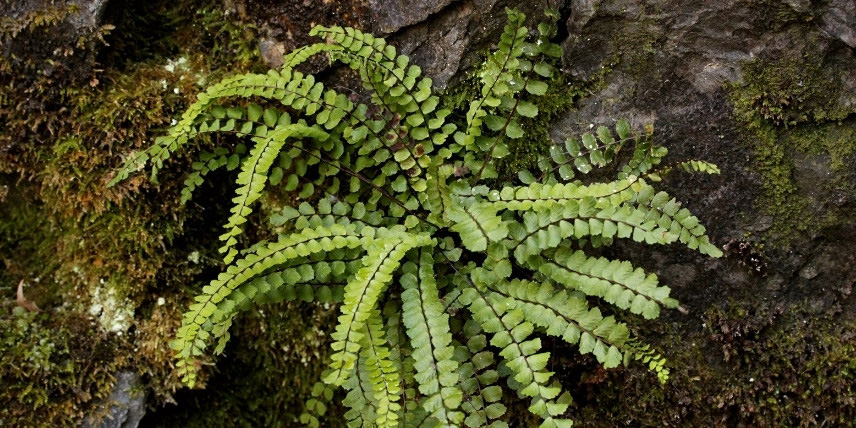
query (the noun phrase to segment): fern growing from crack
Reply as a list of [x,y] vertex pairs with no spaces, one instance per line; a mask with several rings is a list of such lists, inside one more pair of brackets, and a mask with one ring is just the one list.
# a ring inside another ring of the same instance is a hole
[[[520,171],[519,182],[499,182],[493,160],[508,155],[508,141],[526,137],[526,121],[538,114],[538,98],[548,90],[561,49],[550,41],[556,26],[542,23],[537,41],[529,42],[523,14],[512,10],[498,46],[479,71],[480,91],[456,125],[433,91],[431,79],[384,40],[351,28],[317,26],[310,33],[327,41],[300,48],[287,55],[282,70],[229,77],[205,90],[170,130],[147,149],[130,156],[110,185],[149,164],[153,179],[169,157],[201,133],[231,133],[251,144],[202,154],[186,179],[182,199],[187,201],[209,172],[220,167],[238,171],[231,213],[220,236],[225,270],[194,298],[172,343],[179,373],[190,387],[196,383],[202,357],[215,342],[214,354],[223,351],[235,315],[258,304],[296,300],[338,303],[341,313],[331,335],[332,354],[322,380],[315,387],[300,421],[317,426],[335,387],[345,389],[349,425],[410,426],[503,426],[502,377],[510,390],[530,400],[529,411],[542,419],[542,426],[571,426],[565,415],[571,399],[547,368],[549,353],[543,349],[539,333],[560,338],[610,368],[639,359],[665,383],[669,372],[663,357],[629,333],[628,326],[601,311],[606,304],[653,320],[663,310],[680,307],[657,277],[624,261],[592,256],[590,250],[623,238],[650,245],[682,244],[716,258],[720,255],[696,217],[669,195],[652,186],[673,168],[718,174],[715,165],[694,160],[660,168],[666,149],[652,144],[651,129],[637,134],[624,121],[551,147],[537,165],[539,172]],[[272,215],[273,226],[283,232],[275,242],[263,242],[238,251],[248,216],[268,186],[279,186],[306,201]],[[317,54],[355,69],[371,99],[362,104],[294,68]],[[626,146],[633,150],[613,181],[587,183],[580,179],[594,169],[615,164]],[[281,108],[262,108],[253,98],[281,104]]]

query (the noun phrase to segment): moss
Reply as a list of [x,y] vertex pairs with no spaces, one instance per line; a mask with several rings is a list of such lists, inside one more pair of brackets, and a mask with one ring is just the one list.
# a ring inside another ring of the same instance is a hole
[[0,410],[0,424],[7,426],[25,427],[34,426],[73,426],[95,401],[108,395],[114,381],[112,374],[129,364],[126,356],[130,353],[129,344],[114,335],[102,333],[92,328],[87,318],[70,312],[28,312],[21,307],[10,310],[5,304],[0,317],[0,374],[1,383],[0,398],[5,405]]
[[[32,42],[14,45],[14,56],[4,49],[0,71],[0,82],[5,89],[0,94],[0,146],[0,200],[0,251],[4,256],[0,285],[3,295],[14,300],[15,288],[23,278],[27,297],[43,309],[44,313],[10,315],[12,303],[2,307],[2,353],[0,401],[13,404],[0,417],[3,426],[75,425],[93,399],[109,394],[114,371],[126,367],[141,373],[156,402],[167,401],[178,387],[167,345],[180,318],[186,292],[218,263],[212,254],[219,226],[195,205],[182,207],[178,199],[184,168],[165,167],[158,184],[138,176],[118,187],[106,190],[105,183],[127,152],[145,146],[189,104],[206,81],[228,73],[248,71],[258,60],[253,26],[241,24],[214,7],[215,2],[161,1],[122,3],[123,11],[108,11],[108,20],[119,29],[106,38],[111,45],[95,56],[103,31],[86,35],[62,47],[38,44],[42,37],[66,30],[65,15],[35,28],[22,27],[16,38]],[[25,392],[25,379],[15,370],[43,348],[53,350],[41,369],[25,373],[33,383]],[[220,191],[213,185],[198,197],[213,199],[205,206],[217,211]],[[109,312],[128,318],[122,324],[107,318]],[[186,165],[190,160],[178,156],[169,162]],[[13,319],[28,317],[24,327]],[[153,31],[131,31],[142,27]]]
[[[812,425],[851,426],[856,414],[853,386],[856,381],[856,338],[846,333],[856,327],[856,318],[848,311],[818,315],[806,310],[812,303],[807,301],[786,308],[760,300],[757,291],[747,290],[728,303],[711,306],[704,311],[698,324],[654,323],[644,326],[647,338],[659,337],[655,346],[670,358],[668,364],[672,370],[669,382],[664,387],[655,387],[656,379],[643,367],[633,364],[625,369],[597,370],[593,361],[567,358],[561,361],[563,384],[575,390],[572,410],[576,426],[590,427],[603,426],[805,426]],[[836,305],[852,306],[852,298],[842,294]],[[583,377],[573,374],[581,371],[591,373]]]
[[[766,237],[779,244],[787,245],[802,234],[813,234],[824,228],[834,225],[853,214],[853,207],[831,205],[823,201],[833,199],[823,195],[854,190],[848,166],[852,164],[856,148],[853,129],[856,109],[840,104],[838,97],[841,91],[841,74],[845,68],[838,64],[817,35],[810,35],[802,46],[801,55],[785,54],[778,58],[759,59],[743,64],[744,82],[730,86],[730,97],[734,105],[735,118],[742,124],[746,141],[751,144],[755,155],[755,164],[761,176],[764,196],[756,203],[763,214],[772,218],[774,222]],[[806,168],[815,175],[805,180],[799,180],[798,166]],[[828,173],[819,178],[816,170],[826,168]],[[811,162],[824,164],[811,167]],[[822,189],[823,196],[818,194],[818,189]]]
[[[261,307],[256,311],[245,314],[235,321],[233,335],[224,352],[224,357],[217,360],[217,373],[208,379],[203,390],[183,390],[177,394],[178,406],[168,406],[148,415],[142,422],[142,426],[159,427],[181,426],[190,427],[222,426],[225,420],[232,426],[246,427],[267,426],[299,426],[298,417],[303,411],[304,400],[311,397],[312,386],[320,377],[329,349],[326,327],[334,323],[338,310],[334,307],[298,302]],[[336,405],[343,398],[336,396],[327,412],[329,420],[321,422],[323,426],[335,426],[343,421],[341,406]]]

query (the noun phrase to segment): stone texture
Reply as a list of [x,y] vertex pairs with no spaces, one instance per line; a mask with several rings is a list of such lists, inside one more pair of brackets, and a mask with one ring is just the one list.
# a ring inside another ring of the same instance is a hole
[[[670,425],[681,425],[681,409],[722,409],[722,425],[736,425],[751,413],[747,404],[730,399],[743,391],[725,381],[734,379],[733,360],[720,358],[725,346],[705,333],[712,308],[740,307],[738,300],[745,298],[760,322],[750,314],[743,317],[759,331],[741,330],[740,342],[752,357],[759,355],[751,345],[788,308],[798,308],[807,318],[842,313],[853,319],[852,293],[856,263],[852,243],[856,238],[856,218],[844,216],[834,226],[797,231],[790,243],[765,245],[765,236],[777,223],[760,205],[767,184],[758,166],[754,140],[734,113],[732,89],[747,84],[747,63],[757,62],[779,64],[788,59],[817,58],[826,69],[844,72],[822,74],[833,90],[823,109],[845,113],[836,119],[816,119],[821,125],[841,121],[843,127],[853,127],[856,94],[856,4],[851,0],[778,0],[762,1],[732,0],[553,0],[536,2],[504,0],[440,0],[417,2],[398,0],[367,0],[358,2],[267,1],[231,1],[228,7],[260,28],[259,47],[268,65],[275,68],[280,53],[316,40],[307,36],[311,24],[352,25],[387,37],[429,75],[439,89],[453,84],[497,37],[505,23],[504,7],[517,7],[528,15],[530,25],[541,19],[543,7],[553,6],[561,10],[560,35],[565,52],[562,68],[569,78],[588,83],[589,93],[555,122],[550,135],[558,141],[625,117],[637,128],[653,122],[659,143],[670,149],[670,159],[702,158],[720,165],[722,176],[680,176],[665,183],[666,188],[697,213],[718,245],[749,240],[760,247],[756,253],[729,252],[725,258],[713,261],[676,246],[644,249],[620,245],[612,251],[659,273],[664,283],[674,286],[674,294],[689,310],[690,316],[665,314],[666,324],[676,328],[678,337],[700,338],[697,360],[682,360],[696,370],[726,379],[706,391],[724,401],[696,404],[682,396],[661,412],[671,415]],[[828,153],[806,153],[788,145],[784,153],[795,161],[787,176],[796,187],[789,199],[806,198],[815,216],[831,210],[851,214],[856,206],[856,153],[836,160]],[[136,426],[142,411],[142,397],[131,394],[134,375],[122,374],[105,410],[119,426]],[[69,21],[68,34],[53,34],[60,42],[44,42],[45,52],[69,41],[61,37],[96,28],[105,0],[84,1],[78,16]],[[14,17],[48,3],[35,1],[15,1],[0,14]],[[832,182],[829,173],[835,161],[848,165],[841,182]],[[780,85],[797,88],[810,83],[797,79]],[[785,99],[784,108],[798,108],[802,100]],[[668,394],[693,384],[685,379]],[[737,340],[733,329],[716,331]],[[327,65],[321,60],[312,66],[320,71]],[[795,126],[813,126],[813,117]],[[776,92],[784,88],[771,86],[761,92]],[[685,344],[663,344],[674,351]],[[791,128],[776,125],[785,135]],[[648,425],[666,425],[661,419]],[[764,269],[752,268],[756,260]],[[759,102],[768,101],[759,93]]]
[[138,375],[133,372],[126,371],[116,374],[116,382],[110,395],[105,400],[95,405],[94,410],[81,422],[80,428],[136,428],[139,424],[146,412],[145,395]]
[[438,12],[450,4],[453,0],[432,0],[415,2],[406,0],[369,0],[369,10],[373,11],[372,24],[373,29],[380,33],[388,34],[399,30],[405,27],[424,22],[431,15]]
[[[423,73],[433,79],[435,87],[442,89],[478,59],[478,53],[496,41],[506,21],[505,8],[510,7],[516,8],[527,15],[527,21],[530,26],[543,19],[543,10],[547,7],[559,8],[562,2],[555,0],[540,2],[519,2],[504,0],[470,0],[450,3],[447,7],[436,11],[428,20],[414,22],[407,27],[390,35],[390,40],[399,47],[401,52],[411,56],[413,61],[423,67]],[[384,16],[396,10],[398,2],[389,0],[377,0],[375,12],[380,16]],[[412,22],[422,15],[420,8],[408,9],[400,19],[407,22]]]
[[[551,135],[558,140],[587,131],[590,125],[611,124],[617,118],[627,118],[635,126],[654,122],[659,142],[669,148],[671,159],[702,158],[719,164],[723,176],[703,177],[681,175],[667,185],[706,224],[713,239],[721,245],[730,240],[752,235],[756,243],[763,240],[773,221],[759,206],[763,181],[754,163],[752,142],[733,115],[734,108],[729,97],[729,85],[741,85],[746,61],[799,57],[820,48],[820,55],[842,70],[856,70],[852,49],[840,49],[830,39],[811,46],[806,35],[823,32],[846,43],[849,32],[856,27],[847,24],[853,2],[830,3],[822,13],[823,19],[796,18],[789,23],[770,22],[769,17],[809,12],[803,1],[769,7],[735,0],[719,2],[693,1],[676,3],[667,1],[627,2],[623,1],[573,2],[567,23],[570,33],[565,43],[567,72],[584,80],[597,75],[602,67],[613,67],[600,87],[557,121]],[[685,270],[669,265],[682,258],[680,249],[655,249],[653,254],[644,255],[668,283],[676,285],[675,295],[694,312],[702,312],[711,305],[728,305],[723,297],[741,288],[760,286],[771,291],[762,298],[770,305],[789,306],[806,297],[829,304],[839,297],[837,290],[851,282],[854,265],[832,250],[853,235],[854,222],[851,217],[835,230],[797,237],[794,246],[813,249],[807,252],[767,245],[765,257],[769,262],[767,278],[748,275],[740,257],[732,256],[719,260],[694,259],[693,263],[703,280],[689,284]],[[799,197],[808,197],[819,216],[843,194],[830,181],[830,160],[828,155],[810,155],[789,151],[794,160],[793,180]],[[826,271],[802,267],[814,259],[816,251],[842,263],[828,263]],[[852,87],[853,73],[844,72],[833,82],[840,87]],[[852,92],[841,91],[838,108],[852,109]],[[639,257],[632,247],[624,250],[629,258]],[[609,64],[612,58],[620,58],[614,66]]]
[[823,11],[821,28],[832,37],[837,38],[852,48],[856,48],[856,2],[849,0],[832,0],[826,6]]

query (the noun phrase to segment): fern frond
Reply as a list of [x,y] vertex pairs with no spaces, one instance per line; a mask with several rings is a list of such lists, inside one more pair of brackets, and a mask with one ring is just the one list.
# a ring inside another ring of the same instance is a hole
[[286,54],[283,61],[282,69],[292,69],[308,60],[310,58],[321,53],[334,51],[342,48],[332,44],[324,43],[317,43],[300,47],[299,47]]
[[549,162],[538,162],[543,171],[538,181],[542,182],[554,173],[558,173],[557,182],[572,180],[575,176],[575,171],[586,175],[595,167],[600,168],[612,163],[626,143],[640,137],[631,133],[629,124],[623,120],[619,120],[615,127],[618,138],[617,139],[607,127],[601,126],[596,129],[596,136],[590,133],[584,133],[580,141],[572,137],[566,139],[563,145],[551,145],[549,153]]
[[641,211],[647,213],[644,219],[645,223],[656,223],[659,228],[668,230],[671,235],[689,248],[713,257],[719,257],[723,254],[718,247],[710,243],[710,239],[706,234],[706,229],[694,215],[687,209],[681,207],[681,203],[665,192],[656,192],[652,186],[644,186],[635,196],[635,202]]
[[665,366],[666,361],[664,357],[658,353],[647,344],[637,343],[632,340],[629,344],[629,353],[625,354],[625,356],[632,353],[634,359],[648,365],[648,369],[656,373],[661,384],[665,384],[668,379],[670,373],[669,369]]
[[580,354],[592,353],[605,368],[617,367],[624,359],[621,349],[626,349],[629,338],[629,331],[623,323],[618,322],[612,317],[603,317],[598,308],[590,308],[585,300],[570,295],[564,290],[556,290],[547,282],[539,284],[531,281],[511,280],[486,285],[490,291],[515,302],[515,307],[522,311],[524,319],[544,330],[546,334],[558,337],[572,345],[579,345]]
[[[331,111],[325,116],[317,115],[317,125],[330,129],[337,125],[340,119],[354,110],[355,105],[342,95],[330,90],[325,91],[322,83],[316,82],[314,76],[306,75],[286,68],[278,72],[272,70],[265,74],[245,74],[224,79],[198,95],[198,100],[189,106],[175,126],[170,128],[168,135],[159,137],[150,148],[129,158],[108,185],[113,185],[127,178],[128,174],[140,168],[149,162],[153,163],[152,176],[156,176],[158,169],[163,168],[163,163],[171,154],[185,145],[197,132],[194,125],[198,117],[206,111],[211,104],[221,99],[233,97],[261,97],[274,99],[286,106],[308,115],[313,115],[323,109]],[[229,120],[224,129],[229,130]]]
[[470,107],[466,115],[467,127],[464,131],[455,134],[455,141],[466,150],[463,163],[474,173],[471,183],[475,184],[482,178],[495,178],[497,175],[492,163],[493,158],[501,158],[509,153],[505,139],[520,139],[525,133],[515,116],[533,117],[538,114],[537,106],[519,97],[524,91],[531,95],[539,96],[545,94],[548,86],[546,82],[540,80],[530,72],[533,67],[531,62],[524,57],[524,48],[529,47],[529,55],[536,56],[541,54],[536,45],[526,45],[524,41],[528,31],[524,25],[525,15],[514,10],[506,9],[508,19],[496,51],[489,58],[479,75],[482,85],[480,98],[471,102]]
[[467,415],[464,423],[469,427],[489,426],[494,427],[507,427],[506,423],[496,420],[505,414],[507,408],[501,401],[503,395],[501,387],[496,384],[499,379],[499,373],[494,369],[495,363],[495,354],[488,346],[488,341],[481,328],[476,322],[470,320],[463,326],[463,333],[466,340],[466,344],[456,346],[455,359],[460,363],[457,371],[460,381],[460,385],[465,395],[461,407]]
[[387,146],[399,147],[393,155],[403,171],[408,171],[411,181],[421,181],[422,169],[430,164],[430,156],[436,144],[442,144],[455,128],[453,124],[444,124],[444,119],[451,112],[447,109],[436,110],[440,99],[431,93],[432,80],[428,78],[420,78],[421,70],[418,66],[409,65],[409,57],[396,54],[396,49],[381,38],[372,36],[351,28],[331,27],[314,27],[313,34],[326,37],[330,41],[338,44],[342,49],[336,52],[336,59],[359,70],[360,76],[366,86],[372,90],[372,102],[382,108],[393,116],[390,121],[391,131],[400,131],[387,133]]
[[318,418],[326,413],[327,409],[327,405],[332,399],[334,391],[333,388],[319,381],[314,384],[311,393],[311,398],[306,401],[304,411],[299,418],[300,422],[305,425],[314,428],[318,428],[320,425]]
[[[367,357],[361,355],[348,379],[342,386],[348,391],[343,403],[348,409],[344,415],[349,427],[357,427],[370,426],[377,418],[377,407],[375,403],[374,391],[366,363]],[[330,374],[325,372],[325,376]]]
[[[496,190],[480,180],[497,177],[494,160],[510,154],[509,145],[525,136],[527,127],[540,112],[539,97],[547,92],[563,52],[551,39],[557,34],[558,11],[547,12],[553,21],[539,25],[537,42],[530,42],[522,13],[507,9],[508,23],[494,52],[476,74],[480,91],[458,115],[451,115],[432,91],[432,80],[385,40],[352,28],[316,27],[310,33],[326,40],[286,54],[282,70],[229,77],[206,89],[165,134],[146,150],[130,155],[110,185],[149,163],[153,181],[171,155],[202,134],[227,133],[252,143],[215,148],[192,164],[181,194],[184,202],[215,168],[239,169],[233,206],[221,237],[226,269],[194,298],[172,345],[182,381],[192,386],[196,382],[200,356],[215,342],[214,354],[222,353],[238,313],[264,303],[299,300],[339,304],[340,314],[332,334],[330,362],[300,416],[300,422],[317,428],[336,387],[344,390],[348,426],[507,426],[501,377],[517,396],[531,398],[529,410],[543,420],[542,427],[568,427],[572,421],[563,418],[571,399],[546,368],[549,356],[536,334],[549,334],[592,354],[606,369],[638,359],[665,381],[669,374],[664,358],[647,345],[629,337],[627,325],[601,313],[597,298],[650,319],[678,304],[655,276],[624,262],[586,255],[581,249],[611,244],[616,237],[647,244],[681,243],[708,255],[720,255],[696,217],[665,192],[657,192],[650,184],[675,168],[717,174],[716,165],[694,160],[659,167],[666,150],[652,143],[653,127],[635,134],[626,121],[617,121],[614,131],[605,126],[550,147],[550,155],[538,159],[541,177],[521,170],[519,187],[504,181]],[[277,186],[299,203],[270,210],[275,242],[260,241],[239,252],[237,242],[255,205],[269,186]],[[367,91],[346,96],[294,69],[319,54],[353,68]],[[618,160],[627,161],[614,181],[590,184],[571,180]],[[258,97],[281,108],[265,108],[251,102]],[[459,127],[448,118],[460,118]]]
[[185,180],[181,192],[181,202],[183,204],[190,200],[195,189],[203,183],[204,177],[210,172],[225,166],[230,171],[236,169],[240,162],[240,158],[238,153],[230,154],[230,150],[222,147],[218,147],[212,152],[203,152],[200,156],[199,161],[193,162],[191,166],[192,171]]
[[450,229],[460,235],[463,245],[471,251],[485,251],[489,242],[497,242],[505,238],[508,233],[507,226],[497,214],[497,208],[483,204],[472,204],[468,206],[461,204],[450,205],[446,213],[448,217],[454,224]]
[[669,296],[670,287],[660,286],[656,274],[647,274],[642,268],[635,268],[628,262],[588,256],[583,251],[573,251],[560,247],[552,257],[531,256],[529,260],[529,265],[553,280],[572,289],[578,290],[590,296],[598,297],[620,308],[629,310],[633,313],[642,315],[647,319],[658,318],[661,307],[678,308],[678,302]]
[[342,314],[339,318],[339,322],[332,336],[335,341],[331,347],[335,352],[331,358],[331,373],[324,379],[327,384],[341,385],[347,378],[354,365],[361,346],[360,342],[364,335],[361,331],[371,311],[375,306],[381,292],[388,286],[392,279],[392,273],[397,269],[402,258],[408,250],[421,246],[432,245],[435,241],[426,234],[415,235],[403,233],[399,236],[393,235],[373,240],[368,252],[363,261],[363,268],[355,274],[345,289],[345,298],[341,310]]
[[383,227],[391,227],[400,222],[400,218],[386,215],[386,211],[381,208],[368,208],[361,202],[352,205],[344,201],[337,201],[334,205],[327,197],[318,201],[317,206],[313,206],[305,202],[301,203],[297,208],[286,206],[271,217],[271,223],[275,226],[283,226],[288,225],[296,229],[301,229],[309,227],[328,226],[334,224],[339,224],[345,226],[353,226],[356,232],[367,226],[378,228]]
[[611,241],[614,237],[623,238],[631,238],[635,241],[650,244],[667,244],[677,240],[679,236],[669,233],[669,229],[661,228],[655,221],[645,220],[650,210],[643,207],[634,208],[627,204],[617,207],[591,197],[585,197],[580,202],[570,200],[561,205],[556,204],[546,210],[537,212],[529,211],[523,214],[524,223],[509,222],[509,235],[514,241],[512,248],[518,261],[524,264],[528,256],[538,254],[544,250],[557,247],[564,239],[573,237],[579,240],[588,237],[595,246]]
[[500,209],[519,211],[548,209],[556,204],[562,204],[570,200],[581,201],[585,198],[593,198],[602,205],[606,204],[617,206],[634,198],[645,184],[636,177],[604,183],[596,183],[589,185],[584,185],[577,183],[563,183],[550,184],[532,183],[527,186],[507,186],[498,191],[488,193],[488,199]]
[[252,139],[256,144],[251,150],[249,155],[242,164],[237,180],[236,196],[232,200],[235,204],[231,210],[232,214],[225,225],[226,233],[220,236],[220,240],[226,243],[218,250],[225,254],[224,263],[230,263],[238,253],[234,247],[237,242],[236,237],[242,233],[242,227],[251,211],[249,205],[259,198],[268,178],[267,173],[288,139],[307,137],[319,140],[326,140],[330,135],[316,127],[312,127],[297,123],[278,128],[264,136],[257,136]]
[[646,127],[644,137],[635,139],[636,145],[633,154],[631,158],[626,165],[624,165],[618,175],[618,179],[622,179],[631,176],[641,176],[649,171],[655,166],[661,163],[662,159],[667,155],[668,151],[665,147],[657,146],[653,144],[650,138],[653,134],[653,126],[650,125]]
[[360,354],[364,361],[365,372],[371,385],[373,397],[372,401],[376,408],[376,418],[370,423],[378,426],[397,427],[401,406],[399,400],[401,394],[400,373],[396,368],[394,362],[390,360],[390,353],[389,348],[385,346],[386,341],[384,337],[383,324],[379,310],[373,309],[364,323],[360,345]]
[[429,416],[427,412],[419,406],[416,387],[414,361],[412,354],[412,349],[405,333],[406,328],[403,324],[402,315],[403,311],[401,305],[396,300],[388,300],[383,309],[383,316],[387,319],[385,328],[387,343],[390,353],[389,359],[400,376],[401,400],[402,404],[399,411],[398,420],[403,422],[404,426],[417,426]]
[[451,346],[451,338],[448,315],[444,313],[434,277],[433,258],[430,253],[420,251],[416,262],[409,262],[404,265],[401,283],[404,289],[401,296],[404,321],[413,351],[416,373],[415,378],[419,385],[419,392],[426,396],[422,401],[422,407],[444,425],[452,425],[462,423],[463,415],[458,409],[461,402],[462,394],[458,386],[457,362],[452,359],[454,350]]
[[544,419],[545,423],[551,423],[567,410],[569,399],[567,395],[560,396],[561,388],[557,383],[547,384],[554,373],[544,370],[550,353],[541,352],[541,343],[539,338],[527,340],[534,330],[533,324],[525,320],[522,311],[515,307],[515,300],[482,293],[477,286],[467,288],[462,295],[463,303],[468,306],[473,316],[486,332],[493,334],[490,344],[501,349],[500,354],[513,375],[509,381],[509,386],[517,390],[521,395],[533,398],[528,410]]
[[294,234],[282,240],[259,248],[256,252],[238,260],[207,286],[203,288],[203,293],[195,298],[196,303],[192,304],[185,314],[175,340],[169,344],[176,351],[177,365],[184,382],[193,385],[196,379],[196,371],[195,358],[203,353],[211,334],[201,327],[211,319],[217,309],[217,305],[233,292],[239,286],[269,269],[294,258],[307,256],[313,253],[349,247],[353,248],[361,245],[361,238],[341,225],[328,228],[308,229]]
[[681,169],[686,172],[691,173],[699,172],[702,173],[716,175],[722,173],[716,164],[700,160],[686,160],[675,164],[662,167],[648,173],[647,176],[651,181],[659,182],[673,170],[676,169]]

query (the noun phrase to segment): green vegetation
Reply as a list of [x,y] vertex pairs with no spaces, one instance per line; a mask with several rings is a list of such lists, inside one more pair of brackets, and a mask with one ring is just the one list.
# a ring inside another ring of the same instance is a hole
[[[853,107],[842,106],[839,99],[842,68],[835,66],[834,59],[823,56],[817,35],[811,34],[806,43],[806,49],[802,56],[789,56],[777,59],[760,59],[743,64],[745,83],[732,85],[731,95],[736,117],[743,124],[747,139],[753,147],[763,186],[763,199],[758,203],[763,213],[774,219],[768,238],[775,242],[788,245],[796,237],[838,224],[840,219],[849,217],[851,213],[834,206],[822,206],[811,194],[819,191],[824,194],[856,191],[847,182],[856,148],[853,129],[856,124]],[[809,166],[813,162],[822,162],[827,173],[819,184],[816,178],[809,183],[799,183],[795,166],[797,161]]]
[[[193,300],[172,343],[180,375],[191,386],[199,382],[207,347],[216,342],[215,354],[225,350],[235,316],[260,304],[299,300],[338,304],[340,313],[321,382],[317,383],[300,422],[318,426],[336,387],[345,388],[346,419],[353,425],[501,425],[506,412],[500,378],[520,397],[530,397],[529,411],[542,419],[542,426],[570,426],[565,414],[571,399],[547,369],[548,357],[536,332],[559,338],[610,368],[641,359],[664,383],[669,376],[664,357],[631,335],[626,324],[603,314],[596,301],[654,320],[662,309],[679,307],[655,276],[625,262],[591,254],[617,238],[649,244],[682,243],[705,254],[720,256],[696,218],[665,192],[658,192],[650,185],[678,165],[687,171],[719,173],[715,166],[696,160],[656,169],[666,150],[651,143],[652,127],[637,135],[621,120],[614,132],[604,127],[554,146],[536,162],[540,172],[521,171],[516,178],[499,177],[493,161],[509,155],[509,142],[522,139],[539,113],[538,99],[547,93],[561,49],[550,41],[556,27],[542,23],[537,40],[528,43],[523,14],[509,10],[509,21],[498,45],[479,72],[479,94],[468,106],[459,125],[445,120],[453,111],[441,106],[428,78],[384,40],[351,28],[317,26],[311,33],[327,40],[289,53],[281,70],[261,74],[245,73],[224,79],[205,90],[169,131],[148,148],[132,154],[110,184],[118,184],[149,163],[154,180],[169,158],[198,137],[214,134],[236,135],[252,141],[252,148],[234,144],[203,153],[193,165],[181,194],[185,202],[215,169],[238,170],[236,192],[219,248],[227,268]],[[370,97],[368,104],[336,92],[294,68],[319,53],[355,69]],[[302,203],[271,210],[275,235],[239,250],[254,212],[251,207],[273,185]],[[633,147],[613,181],[583,183],[588,172],[618,162],[624,147]]]
[[[193,239],[193,229],[204,228],[200,213],[180,208],[180,180],[166,180],[157,194],[145,179],[131,180],[124,186],[105,190],[105,175],[116,168],[119,147],[143,147],[194,99],[205,76],[216,76],[228,69],[248,71],[252,39],[239,24],[185,2],[160,1],[122,7],[125,17],[117,17],[108,9],[109,21],[124,29],[113,33],[109,24],[69,40],[69,21],[79,9],[75,6],[34,11],[17,20],[3,18],[0,39],[0,123],[0,219],[0,289],[4,294],[0,324],[3,362],[0,372],[0,402],[9,403],[0,414],[0,426],[73,426],[101,398],[109,395],[118,370],[134,370],[141,374],[153,405],[169,401],[179,383],[163,341],[179,325],[181,289],[170,285],[189,283],[209,266],[204,239]],[[23,281],[24,296],[42,308],[40,313],[21,313],[15,306],[16,287]],[[142,37],[155,33],[161,37],[154,51],[140,52],[132,34]],[[198,263],[187,262],[188,255],[198,249],[203,255]],[[127,30],[145,19],[148,32]],[[170,297],[166,303],[158,306],[158,296]]]

